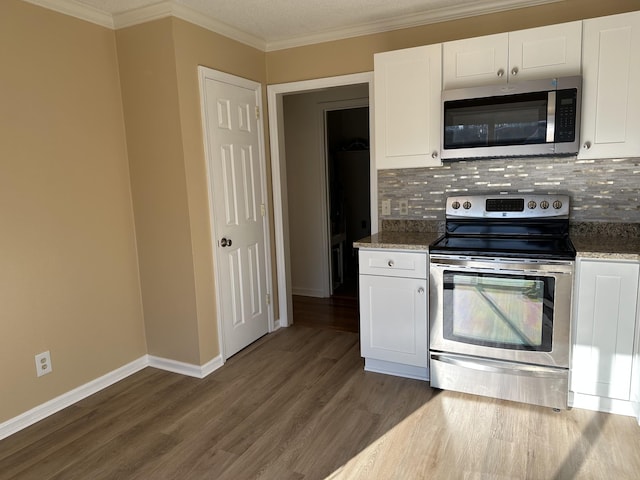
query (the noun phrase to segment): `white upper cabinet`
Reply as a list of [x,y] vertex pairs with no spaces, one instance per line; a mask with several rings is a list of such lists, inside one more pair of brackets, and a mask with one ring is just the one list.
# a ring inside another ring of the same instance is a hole
[[505,83],[520,80],[528,80],[579,75],[581,66],[581,47],[582,21],[572,22],[506,33],[443,43],[443,89],[461,88],[471,86]]
[[440,112],[441,76],[441,45],[438,44],[375,54],[374,59],[374,129],[376,165],[378,169],[424,167],[441,165],[440,154],[440,131],[441,125]]
[[583,21],[583,94],[581,128],[581,137],[582,147],[578,156],[582,159],[632,157],[640,157],[640,11]]
[[509,70],[510,80],[520,79],[525,80],[572,76],[581,74],[581,60],[582,22],[577,21],[537,28],[516,31],[509,34]]
[[480,85],[506,83],[508,74],[508,34],[504,33],[443,43],[443,89],[449,89]]

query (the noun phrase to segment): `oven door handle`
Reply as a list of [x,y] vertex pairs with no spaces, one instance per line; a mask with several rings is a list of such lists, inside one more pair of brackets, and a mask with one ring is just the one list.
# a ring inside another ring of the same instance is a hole
[[461,259],[446,259],[433,256],[430,260],[431,267],[441,270],[454,270],[462,272],[494,272],[508,274],[544,274],[573,275],[573,262],[536,263],[510,263],[506,262],[498,263],[491,263],[475,260]]
[[480,371],[534,377],[550,377],[554,378],[559,377],[566,376],[566,370],[559,368],[537,366],[511,363],[474,357],[470,359],[461,356],[448,354],[438,354],[432,353],[430,359],[456,366]]

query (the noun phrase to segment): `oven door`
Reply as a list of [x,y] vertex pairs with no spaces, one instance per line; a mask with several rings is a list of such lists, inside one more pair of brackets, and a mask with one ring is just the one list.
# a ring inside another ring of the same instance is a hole
[[441,255],[432,255],[430,259],[430,350],[493,359],[564,368],[569,368],[573,262],[475,258]]

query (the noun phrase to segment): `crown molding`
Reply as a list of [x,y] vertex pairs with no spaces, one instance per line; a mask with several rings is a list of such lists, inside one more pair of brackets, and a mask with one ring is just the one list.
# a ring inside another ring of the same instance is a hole
[[115,30],[171,16],[178,18],[262,51],[266,51],[267,44],[264,40],[235,28],[183,5],[177,4],[172,0],[168,0],[151,5],[111,15],[110,13],[81,4],[73,0],[23,0],[29,3],[92,23]]
[[407,15],[377,22],[367,23],[355,26],[268,42],[263,39],[238,29],[183,5],[170,0],[112,15],[106,12],[81,4],[75,0],[23,0],[29,3],[112,29],[118,29],[172,16],[183,20],[265,52],[273,51],[360,36],[380,33],[470,17],[476,15],[491,14],[518,8],[523,8],[545,4],[560,2],[565,0],[530,0],[523,2],[519,0],[498,0],[480,5],[474,4],[455,7],[444,7],[427,12]]
[[515,0],[496,0],[491,3],[487,3],[454,7],[444,7],[427,12],[407,15],[377,22],[371,22],[351,27],[275,41],[267,42],[266,51],[273,51],[338,40],[366,35],[381,33],[405,28],[409,28],[470,17],[476,15],[482,15],[547,4],[560,2],[565,0],[530,0],[526,2]]
[[32,4],[70,16],[112,29],[115,28],[112,15],[103,11],[80,3],[73,0],[23,0],[26,2]]
[[237,29],[188,7],[170,0],[163,2],[113,15],[114,28],[119,29],[171,16],[178,18],[224,36],[262,51],[266,51],[266,42],[262,39]]

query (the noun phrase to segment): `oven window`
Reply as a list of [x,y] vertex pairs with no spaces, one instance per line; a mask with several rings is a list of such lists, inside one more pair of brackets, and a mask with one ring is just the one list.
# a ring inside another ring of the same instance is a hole
[[550,277],[527,276],[451,271],[444,271],[444,315],[443,334],[446,339],[475,345],[521,350],[528,350],[550,352],[552,347],[554,278]]

